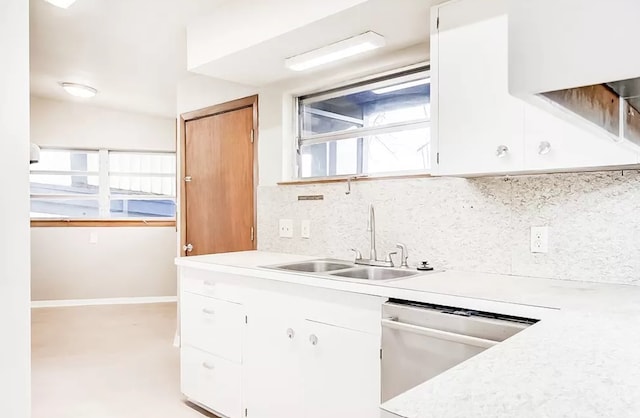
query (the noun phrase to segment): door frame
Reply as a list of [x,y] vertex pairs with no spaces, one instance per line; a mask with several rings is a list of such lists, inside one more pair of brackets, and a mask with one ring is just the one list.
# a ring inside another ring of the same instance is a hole
[[246,108],[252,108],[253,114],[253,145],[254,149],[253,162],[253,222],[254,226],[253,245],[253,250],[257,250],[257,188],[259,179],[258,170],[258,140],[259,136],[258,121],[258,95],[251,96],[227,102],[184,113],[180,115],[180,135],[179,144],[180,156],[179,161],[180,165],[179,172],[179,188],[180,195],[178,213],[179,215],[178,224],[180,231],[180,239],[178,251],[179,257],[184,255],[183,247],[186,243],[186,192],[184,179],[186,175],[186,123],[190,121]]

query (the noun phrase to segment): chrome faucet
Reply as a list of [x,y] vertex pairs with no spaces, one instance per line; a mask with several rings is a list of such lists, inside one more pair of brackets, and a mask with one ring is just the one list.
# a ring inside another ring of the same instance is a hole
[[361,253],[356,249],[350,249],[356,253],[355,263],[361,265],[384,267],[395,267],[391,256],[398,253],[396,252],[389,252],[385,258],[385,260],[380,260],[377,258],[377,254],[375,238],[375,212],[373,204],[369,204],[369,218],[367,231],[370,231],[370,252],[369,259],[363,259]]

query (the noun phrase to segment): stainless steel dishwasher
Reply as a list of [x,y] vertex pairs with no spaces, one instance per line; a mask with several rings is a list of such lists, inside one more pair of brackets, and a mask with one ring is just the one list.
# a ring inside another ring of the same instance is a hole
[[418,303],[392,299],[383,305],[382,334],[382,401],[384,402],[414,387],[518,333],[537,321],[531,319],[422,303]]

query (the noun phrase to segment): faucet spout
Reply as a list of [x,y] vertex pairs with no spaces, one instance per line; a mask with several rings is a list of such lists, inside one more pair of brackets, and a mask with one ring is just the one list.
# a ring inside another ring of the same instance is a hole
[[375,261],[377,260],[377,255],[375,237],[375,212],[373,204],[370,204],[369,209],[369,226],[368,230],[370,231],[370,260]]

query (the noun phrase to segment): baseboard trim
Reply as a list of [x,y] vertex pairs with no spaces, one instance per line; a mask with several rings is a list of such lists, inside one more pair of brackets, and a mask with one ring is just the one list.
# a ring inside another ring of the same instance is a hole
[[177,296],[162,296],[160,297],[142,297],[120,298],[83,299],[67,300],[55,300],[33,301],[31,303],[31,308],[69,307],[80,306],[116,305],[139,304],[168,303],[177,302]]

